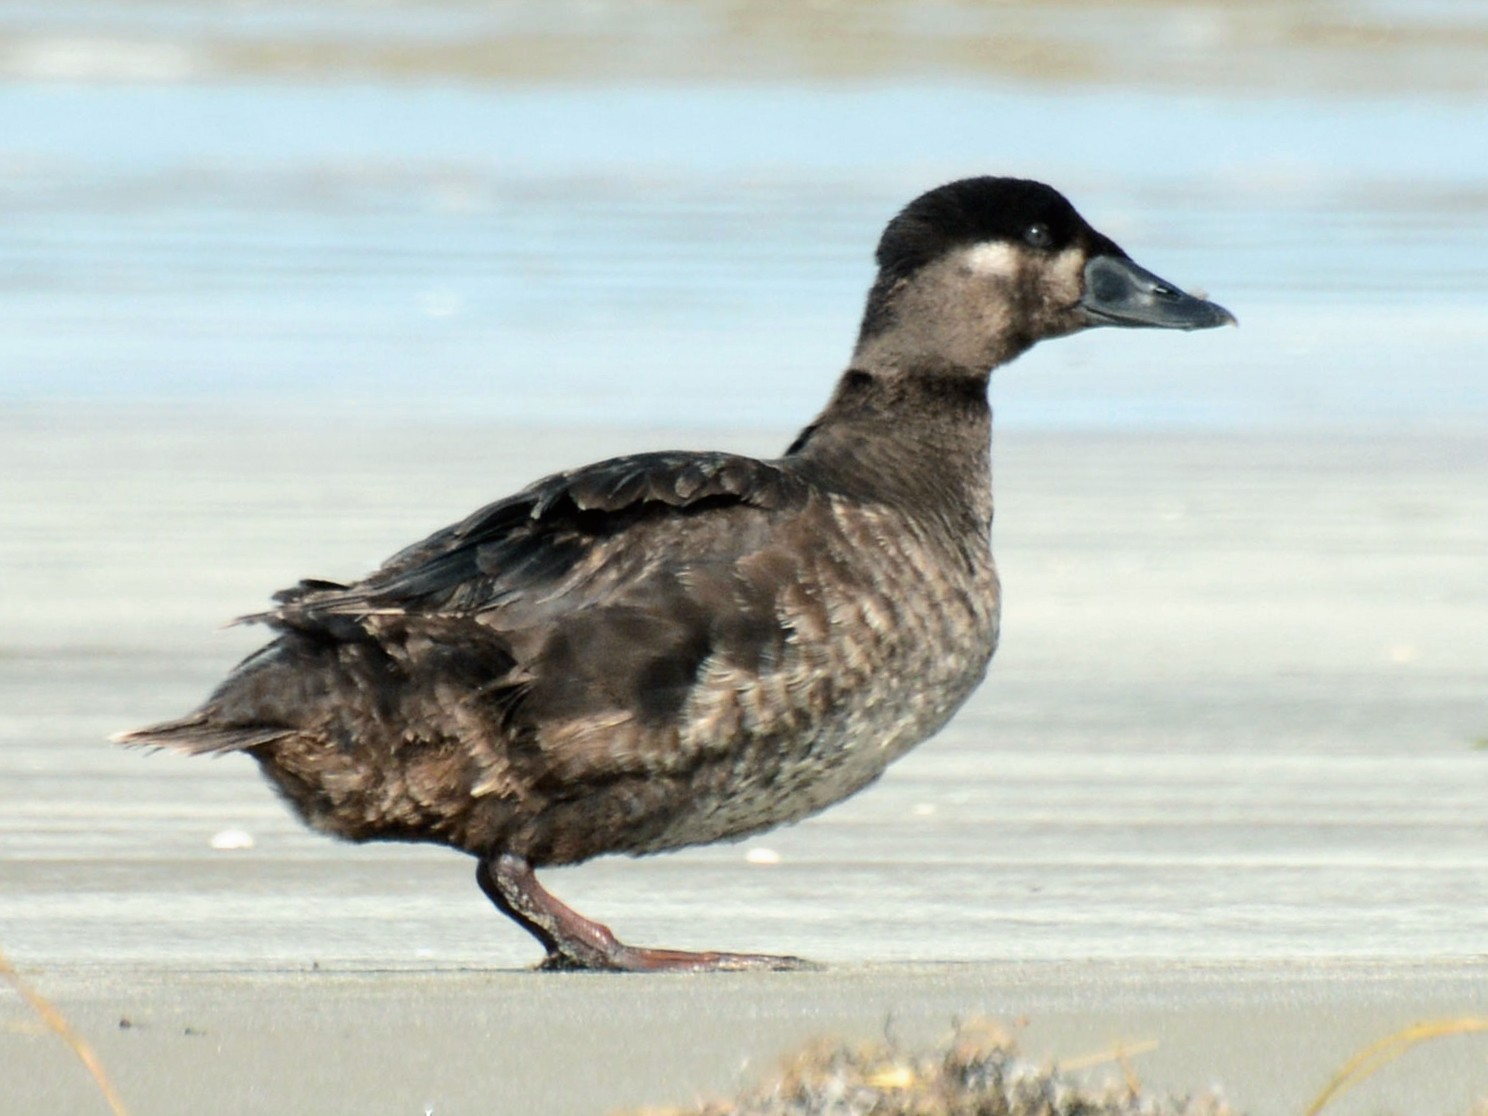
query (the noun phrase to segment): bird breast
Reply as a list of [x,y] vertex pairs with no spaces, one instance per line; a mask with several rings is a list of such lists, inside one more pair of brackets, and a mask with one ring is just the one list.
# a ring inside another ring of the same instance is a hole
[[981,681],[996,645],[999,589],[986,538],[956,539],[891,509],[833,502],[829,529],[818,531],[814,545],[790,545],[781,554],[766,550],[741,562],[744,579],[767,568],[776,580],[776,620],[786,637],[769,662],[720,646],[703,662],[678,724],[677,754],[701,758],[689,773],[690,808],[652,836],[636,853],[744,835],[815,813],[875,780],[890,763],[941,728]]

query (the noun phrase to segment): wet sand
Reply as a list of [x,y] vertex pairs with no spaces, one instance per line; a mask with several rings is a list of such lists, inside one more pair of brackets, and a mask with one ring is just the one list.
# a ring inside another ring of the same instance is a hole
[[[1297,1112],[1349,1052],[1417,1018],[1487,1012],[1488,755],[1488,437],[1441,430],[1313,435],[998,434],[996,548],[1007,594],[1004,642],[987,685],[949,729],[861,796],[801,826],[745,844],[551,873],[561,895],[640,943],[798,952],[825,963],[825,973],[661,979],[525,974],[536,948],[484,903],[464,858],[434,849],[338,846],[299,829],[244,760],[193,761],[108,748],[106,733],[186,710],[261,634],[213,627],[301,576],[353,577],[410,540],[550,469],[636,448],[682,445],[774,452],[789,433],[514,432],[280,421],[38,409],[0,416],[5,619],[0,661],[0,948],[95,1041],[135,1112],[599,1112],[726,1091],[810,1034],[879,1034],[890,1016],[908,1040],[934,1038],[957,1015],[1028,1019],[1025,1052],[1073,1057],[1119,1042],[1161,1041],[1135,1064],[1143,1079],[1173,1088],[1222,1082],[1235,1102],[1255,1112]],[[103,1110],[80,1067],[9,995],[0,999],[1,1112]],[[1459,1112],[1488,1086],[1479,1037],[1419,1049],[1332,1111]],[[210,838],[228,827],[251,833],[253,849],[215,852]],[[773,866],[745,861],[756,846],[779,854]]]

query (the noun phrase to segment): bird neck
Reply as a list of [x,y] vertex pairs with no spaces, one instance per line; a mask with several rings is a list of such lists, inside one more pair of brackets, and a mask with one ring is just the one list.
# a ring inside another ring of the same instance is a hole
[[1026,273],[979,270],[962,252],[924,267],[907,279],[880,273],[869,294],[852,362],[854,368],[912,371],[940,366],[977,373],[985,383],[986,371],[1011,361],[1031,347],[1036,339],[1028,324],[1030,306],[1041,303],[1041,291],[1029,291]]
[[949,365],[922,364],[911,369],[851,367],[844,373],[824,411],[799,435],[786,457],[808,468],[833,488],[953,522],[957,529],[988,530],[992,515],[990,465],[991,410],[987,397],[988,373]]

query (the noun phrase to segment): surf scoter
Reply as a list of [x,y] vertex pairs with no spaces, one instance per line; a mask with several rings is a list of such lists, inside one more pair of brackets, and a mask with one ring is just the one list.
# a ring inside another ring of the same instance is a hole
[[1103,325],[1199,330],[1235,321],[1227,311],[1157,278],[1084,221],[1062,194],[1038,182],[984,176],[943,185],[914,200],[887,224],[852,361],[821,414],[774,460],[692,451],[625,456],[547,477],[406,549],[351,585],[311,579],[276,595],[273,610],[250,617],[278,634],[241,663],[195,713],[117,737],[120,742],[197,753],[247,752],[308,824],[335,837],[442,843],[478,857],[478,881],[492,902],[544,944],[546,968],[620,970],[787,968],[803,964],[791,957],[631,948],[545,891],[533,870],[610,853],[642,854],[741,837],[810,815],[875,781],[889,763],[942,727],[982,680],[998,639],[999,589],[991,553],[989,373],[1041,340]]

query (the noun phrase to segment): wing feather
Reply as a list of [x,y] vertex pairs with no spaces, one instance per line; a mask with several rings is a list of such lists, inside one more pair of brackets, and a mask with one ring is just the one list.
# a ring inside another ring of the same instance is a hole
[[344,636],[344,618],[370,616],[475,615],[545,593],[588,565],[600,565],[626,544],[627,531],[654,534],[655,522],[677,514],[740,505],[769,510],[804,496],[805,485],[775,464],[730,454],[673,452],[626,456],[546,478],[513,496],[481,508],[463,520],[399,552],[370,576],[351,586],[311,579],[275,595],[278,608],[242,619],[305,632],[324,626],[328,635]]
[[697,686],[715,676],[719,658],[756,668],[780,659],[792,637],[772,591],[762,586],[748,559],[769,546],[778,524],[811,502],[810,487],[780,465],[726,454],[663,453],[620,458],[545,479],[401,551],[368,577],[351,585],[309,580],[279,594],[276,609],[251,618],[320,643],[368,646],[393,672],[377,682],[378,693],[396,677],[408,725],[456,726],[474,763],[498,786],[512,762],[521,764],[533,786],[578,788],[586,778],[606,779],[685,766],[708,743],[695,731],[684,748],[680,727]]

